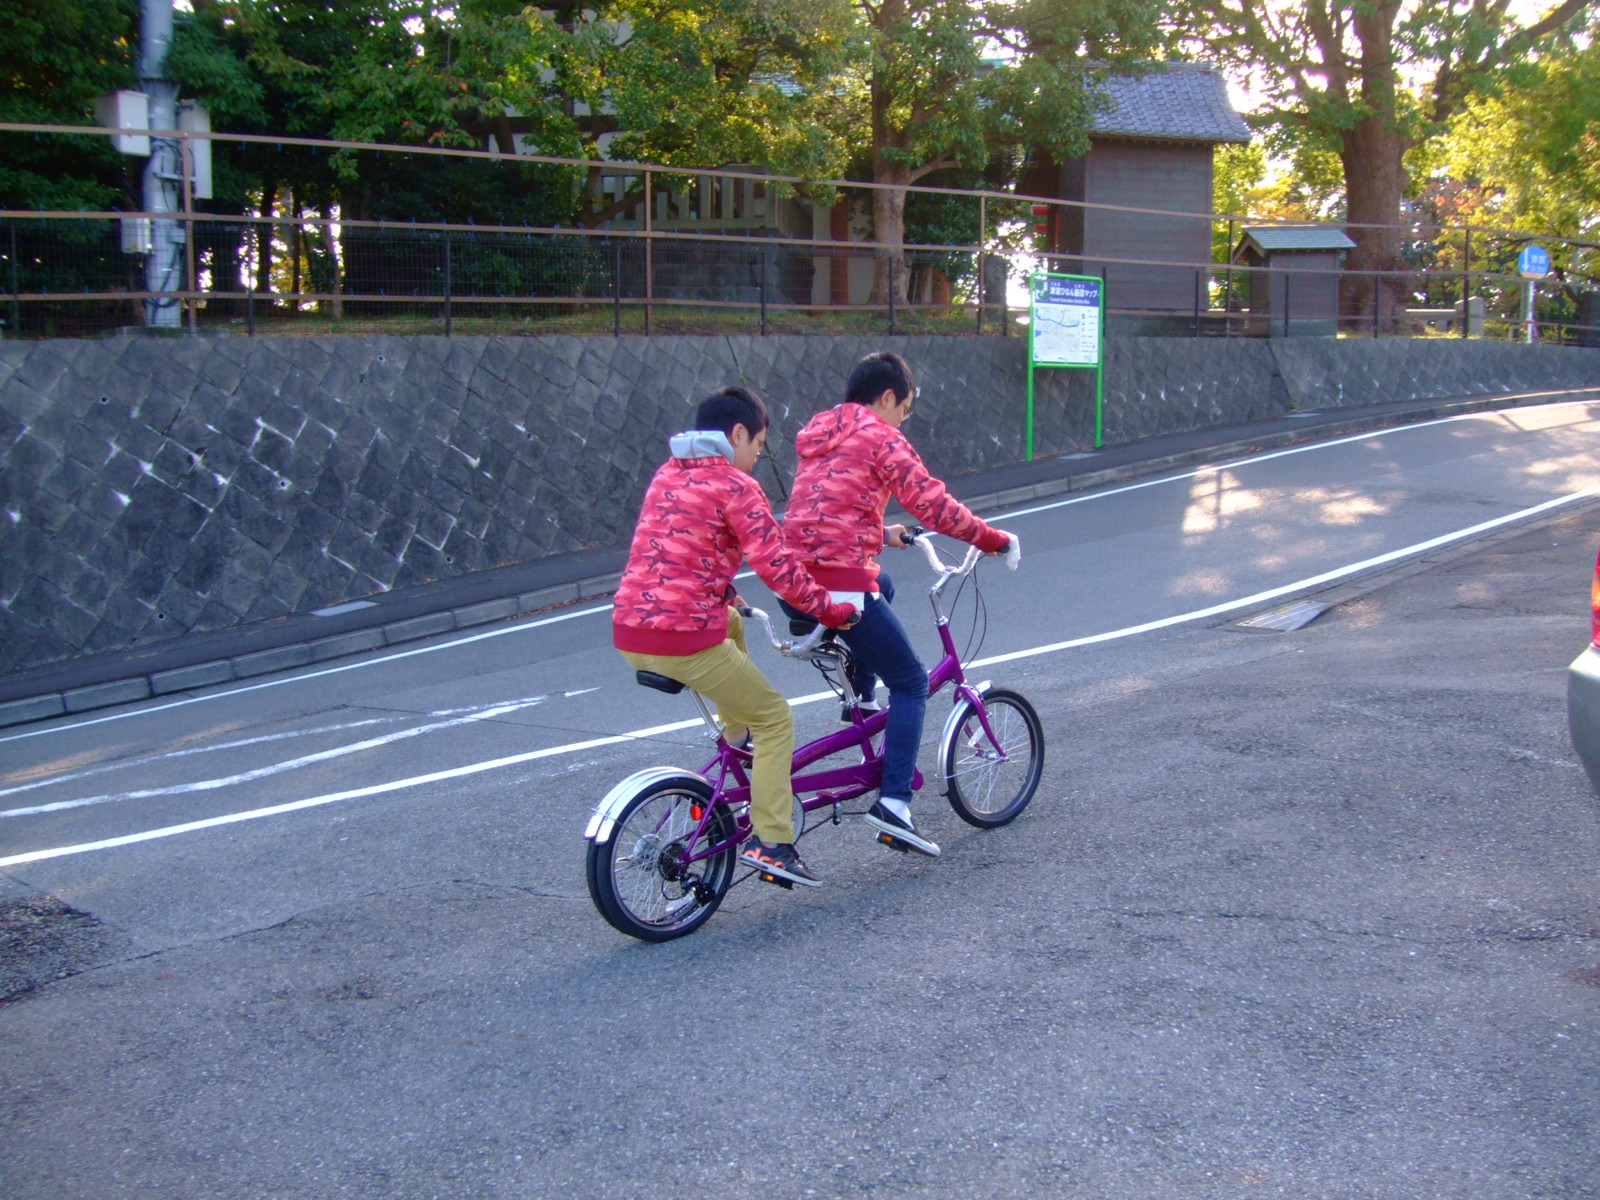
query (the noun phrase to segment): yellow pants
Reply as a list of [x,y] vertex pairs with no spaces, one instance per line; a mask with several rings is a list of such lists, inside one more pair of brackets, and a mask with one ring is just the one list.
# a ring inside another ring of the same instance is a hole
[[619,651],[630,666],[673,678],[706,696],[715,704],[729,741],[738,741],[747,728],[753,737],[750,817],[756,836],[771,845],[794,842],[790,776],[794,746],[793,716],[789,705],[748,656],[742,617],[730,608],[728,638],[718,645],[688,656],[668,656]]

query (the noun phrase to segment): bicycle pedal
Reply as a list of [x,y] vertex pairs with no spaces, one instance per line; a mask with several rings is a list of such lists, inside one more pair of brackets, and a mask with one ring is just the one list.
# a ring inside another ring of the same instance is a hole
[[759,872],[758,876],[761,881],[778,886],[786,890],[792,890],[794,885],[792,881],[785,879],[763,872]]
[[880,831],[877,836],[877,841],[889,847],[902,853],[909,853],[913,850],[910,845],[888,833]]

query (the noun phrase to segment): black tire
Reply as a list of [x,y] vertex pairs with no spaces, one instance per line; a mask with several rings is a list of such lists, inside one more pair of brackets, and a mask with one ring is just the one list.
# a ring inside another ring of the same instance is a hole
[[940,765],[949,801],[956,814],[967,823],[984,829],[1008,824],[1026,808],[1041,780],[1044,757],[1043,725],[1030,702],[1020,694],[1004,689],[991,689],[982,697],[990,725],[1008,757],[1004,761],[997,757],[971,700],[960,700],[954,715],[955,732],[942,749]]
[[713,808],[701,845],[730,844],[724,850],[685,869],[679,855],[698,824],[698,813],[710,805],[711,790],[705,782],[689,775],[655,781],[625,804],[608,839],[589,843],[587,858],[587,879],[591,897],[603,917],[619,931],[648,942],[666,941],[693,932],[715,912],[731,883],[739,848],[731,842],[735,831],[733,815],[721,804]]

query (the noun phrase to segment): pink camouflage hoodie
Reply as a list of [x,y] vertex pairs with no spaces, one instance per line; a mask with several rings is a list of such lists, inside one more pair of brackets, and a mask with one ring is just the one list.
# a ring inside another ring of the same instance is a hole
[[714,448],[704,433],[679,434],[671,440],[672,457],[658,469],[645,496],[626,567],[614,598],[613,631],[616,648],[642,654],[685,657],[719,644],[727,637],[727,606],[734,596],[733,577],[747,555],[757,575],[783,599],[834,627],[844,626],[855,609],[833,602],[786,547],[762,487]]
[[799,461],[792,497],[783,520],[784,541],[822,586],[834,592],[877,591],[878,565],[873,561],[883,548],[883,519],[891,495],[917,520],[929,528],[992,552],[1005,549],[1010,541],[1005,534],[988,525],[950,495],[942,482],[931,476],[906,436],[859,403],[846,402],[814,416],[795,438]]

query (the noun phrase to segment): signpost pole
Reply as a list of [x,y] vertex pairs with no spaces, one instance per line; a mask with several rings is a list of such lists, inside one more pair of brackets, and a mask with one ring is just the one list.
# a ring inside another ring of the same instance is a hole
[[1524,297],[1525,319],[1525,342],[1532,345],[1537,339],[1536,314],[1536,283],[1551,272],[1551,261],[1548,253],[1543,247],[1533,244],[1523,246],[1518,257],[1518,272],[1526,281]]
[[1035,385],[1032,341],[1031,336],[1029,340],[1026,398],[1026,460],[1031,462],[1034,458],[1035,392]]

